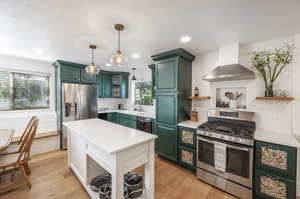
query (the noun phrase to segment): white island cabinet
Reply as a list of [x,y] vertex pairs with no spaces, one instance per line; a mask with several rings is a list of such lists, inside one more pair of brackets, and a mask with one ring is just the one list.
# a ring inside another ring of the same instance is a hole
[[140,131],[102,120],[98,119],[87,119],[89,120],[84,120],[68,122],[63,123],[67,130],[68,134],[68,164],[78,178],[81,183],[93,199],[99,198],[98,194],[92,191],[89,187],[90,180],[106,171],[110,173],[112,177],[112,199],[124,199],[124,174],[129,172],[142,165],[145,165],[145,174],[144,178],[145,190],[142,198],[154,199],[154,141],[158,136]]

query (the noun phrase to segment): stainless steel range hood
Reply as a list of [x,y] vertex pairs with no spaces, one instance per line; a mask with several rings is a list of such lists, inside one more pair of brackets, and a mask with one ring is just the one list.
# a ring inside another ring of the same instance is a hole
[[233,64],[229,65],[225,65],[219,66],[214,69],[209,73],[201,78],[204,80],[211,82],[224,81],[243,80],[255,79],[255,75],[254,72],[239,64]]
[[215,68],[201,79],[211,82],[223,81],[244,80],[255,79],[255,76],[254,72],[245,67],[240,64],[239,63],[239,43],[235,43],[225,46],[221,46],[219,49],[219,66]]

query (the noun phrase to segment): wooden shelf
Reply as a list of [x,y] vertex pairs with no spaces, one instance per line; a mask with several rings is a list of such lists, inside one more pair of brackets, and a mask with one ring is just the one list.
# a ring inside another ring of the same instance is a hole
[[212,97],[208,96],[189,96],[189,99],[201,100],[205,99],[209,99]]
[[293,101],[294,99],[294,97],[256,97],[256,100],[262,100],[277,101]]

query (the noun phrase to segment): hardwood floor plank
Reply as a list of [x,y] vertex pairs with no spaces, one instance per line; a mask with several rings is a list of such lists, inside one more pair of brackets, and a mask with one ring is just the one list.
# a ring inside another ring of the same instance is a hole
[[[77,179],[67,166],[67,151],[56,151],[38,155],[33,157],[29,164],[32,173],[29,178],[30,178],[33,187],[29,189],[24,185],[13,191],[0,195],[0,199],[79,199],[89,199],[88,195]],[[193,173],[167,161],[157,158],[156,157],[155,166],[155,196],[156,199],[234,199],[236,198],[203,182],[197,179]],[[143,174],[143,166],[134,171],[136,171]]]

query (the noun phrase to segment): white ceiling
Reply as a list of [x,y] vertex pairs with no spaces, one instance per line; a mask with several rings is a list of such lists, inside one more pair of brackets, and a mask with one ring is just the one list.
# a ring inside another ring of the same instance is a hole
[[[92,43],[99,46],[95,52],[96,62],[100,66],[106,63],[116,47],[117,35],[113,27],[115,23],[122,23],[126,26],[121,36],[121,48],[129,55],[136,53],[141,54],[139,59],[130,59],[129,66],[145,67],[151,61],[150,56],[157,53],[180,47],[187,49],[196,55],[216,50],[219,46],[234,42],[245,44],[263,41],[285,36],[289,36],[296,33],[300,33],[300,0],[294,0],[47,0],[0,0],[0,53],[50,61],[61,59],[83,63],[90,63],[90,51],[87,46]],[[192,37],[191,42],[184,44],[180,42],[180,36],[187,35]],[[34,48],[42,49],[44,52],[34,52]]]

